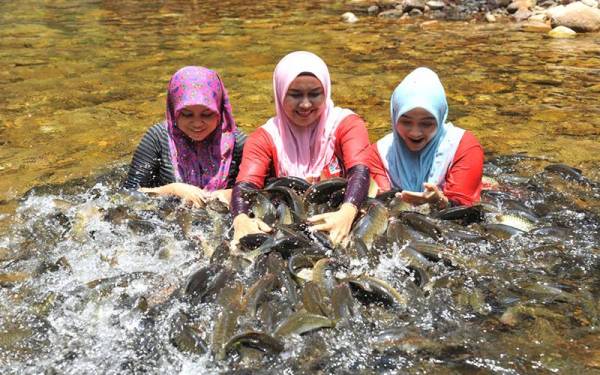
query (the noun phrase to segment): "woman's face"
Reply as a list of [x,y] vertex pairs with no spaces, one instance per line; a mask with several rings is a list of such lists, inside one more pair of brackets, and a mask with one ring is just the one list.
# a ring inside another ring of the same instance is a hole
[[203,140],[214,131],[220,121],[219,114],[202,105],[191,105],[183,108],[179,113],[176,119],[178,128],[184,132],[188,137],[195,141],[201,141]]
[[325,108],[325,95],[323,87],[320,81],[314,75],[299,75],[289,86],[283,102],[283,108],[286,115],[293,124],[300,127],[306,127],[314,124],[319,118]]
[[422,150],[430,141],[435,135],[437,128],[437,123],[435,117],[425,109],[421,108],[415,108],[401,115],[396,125],[396,130],[401,138],[403,139],[409,150],[414,152]]

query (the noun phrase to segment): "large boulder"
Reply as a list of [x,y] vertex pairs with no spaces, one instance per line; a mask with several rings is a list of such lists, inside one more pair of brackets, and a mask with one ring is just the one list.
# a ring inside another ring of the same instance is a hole
[[576,2],[568,5],[551,8],[546,12],[551,21],[553,27],[560,26],[564,26],[578,32],[587,32],[600,30],[600,9],[590,7],[580,2]]

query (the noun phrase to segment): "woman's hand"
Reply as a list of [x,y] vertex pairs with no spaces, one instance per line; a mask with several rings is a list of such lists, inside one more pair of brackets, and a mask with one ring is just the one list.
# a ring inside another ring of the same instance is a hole
[[428,183],[424,183],[425,192],[419,192],[403,191],[395,195],[401,197],[402,201],[415,205],[421,205],[427,203],[439,209],[445,209],[448,205],[448,200],[443,193],[436,184]]
[[204,207],[206,201],[210,198],[210,194],[204,190],[196,186],[184,183],[172,183],[156,188],[140,188],[139,192],[152,193],[162,195],[173,195],[182,199],[185,204],[189,204],[197,208]]
[[340,243],[346,239],[351,228],[354,219],[358,211],[357,207],[350,203],[343,203],[338,211],[315,215],[307,219],[310,223],[317,223],[310,228],[316,230],[328,231],[331,240],[334,245]]
[[251,218],[246,214],[239,214],[233,219],[234,237],[232,242],[232,246],[236,246],[240,238],[250,234],[270,232],[272,230],[270,226],[265,223],[260,219],[256,218]]
[[223,190],[217,190],[210,193],[209,194],[209,198],[212,200],[218,200],[222,202],[228,206],[230,206],[231,199],[232,193],[232,189],[225,189]]

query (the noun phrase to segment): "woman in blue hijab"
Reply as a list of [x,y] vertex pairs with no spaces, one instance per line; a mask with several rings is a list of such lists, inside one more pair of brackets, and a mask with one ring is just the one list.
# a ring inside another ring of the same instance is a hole
[[387,135],[372,146],[370,169],[373,177],[382,192],[394,188],[402,190],[401,196],[403,200],[416,205],[428,203],[440,209],[453,205],[471,205],[479,200],[483,167],[483,149],[473,134],[446,121],[448,114],[448,106],[444,89],[436,73],[427,68],[421,67],[410,73],[395,89],[391,98],[391,118],[392,132]]

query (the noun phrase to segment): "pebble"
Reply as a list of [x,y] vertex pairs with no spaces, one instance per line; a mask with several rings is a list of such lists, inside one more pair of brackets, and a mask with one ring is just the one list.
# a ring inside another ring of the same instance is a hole
[[529,21],[536,22],[544,22],[547,20],[547,16],[543,13],[537,13],[539,14],[535,14],[529,18]]
[[391,10],[384,11],[378,14],[378,17],[383,18],[399,18],[402,16],[403,12],[402,10],[393,9]]
[[549,36],[555,38],[571,38],[575,37],[577,33],[571,29],[568,28],[563,26],[560,26],[556,27],[547,33]]
[[342,15],[342,17],[343,21],[347,23],[355,23],[359,20],[358,19],[352,12],[347,12]]
[[380,8],[376,5],[371,5],[373,6],[369,6],[369,9],[368,7],[367,11],[369,15],[374,15],[378,13],[379,13]]
[[425,4],[432,10],[439,10],[444,8],[445,7],[445,3],[441,1],[437,1],[433,0],[435,1],[429,1]]
[[488,13],[485,14],[485,20],[490,23],[492,23],[496,22],[496,17],[492,14],[488,12]]

